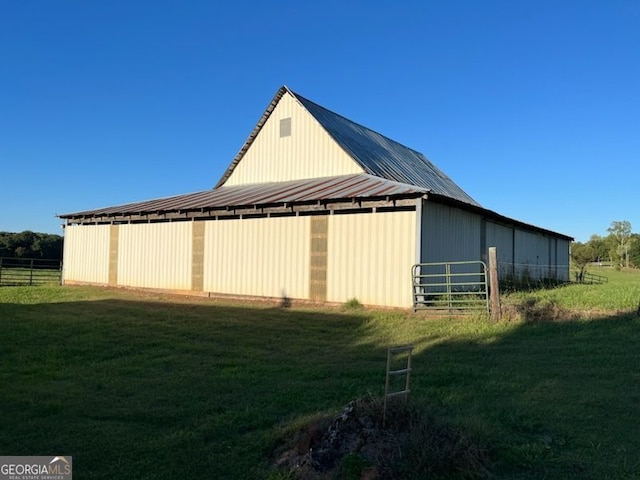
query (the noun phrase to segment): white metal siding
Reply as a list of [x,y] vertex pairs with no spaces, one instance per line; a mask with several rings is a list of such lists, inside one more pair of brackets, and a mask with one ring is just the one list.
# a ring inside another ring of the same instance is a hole
[[481,244],[481,226],[482,220],[481,216],[455,208],[426,201],[423,205],[422,212],[423,219],[422,226],[422,251],[421,258],[423,263],[463,261],[477,261],[482,259]]
[[80,226],[66,226],[64,237],[63,277],[64,281],[72,281],[102,284],[108,284],[109,276],[109,243],[110,225],[100,225]]
[[390,212],[386,213],[343,215],[329,216],[328,240],[327,301],[344,302],[355,297],[364,304],[400,307],[408,307],[412,304],[411,285],[411,267],[415,262],[416,216],[415,212]]
[[310,217],[282,217],[239,220],[207,221],[205,228],[204,269],[203,287],[206,292],[272,297],[308,298],[309,288]]
[[569,281],[569,267],[570,263],[569,254],[570,241],[562,239],[557,239],[557,243],[556,247],[557,251],[557,262],[558,266],[559,278],[565,281]]
[[119,225],[118,278],[118,285],[139,287],[184,290],[191,290],[192,252],[192,222],[176,222],[172,223],[138,224]]
[[569,256],[568,252],[569,242],[559,238],[513,227],[487,222],[486,232],[487,236],[487,246],[497,246],[498,262],[502,273],[520,276],[525,276],[535,279],[551,278],[564,281],[569,280]]
[[528,231],[520,230],[515,230],[515,264],[542,265],[549,265],[549,244],[548,237]]
[[569,241],[562,239],[532,232],[516,229],[515,234],[516,243],[515,248],[515,257],[516,271],[525,271],[530,276],[534,278],[554,278],[565,281],[569,281]]
[[[226,186],[259,183],[295,180],[358,173],[363,173],[363,169],[347,155],[320,125],[290,94],[286,93],[282,98],[244,156],[225,183]],[[291,135],[280,139],[280,119],[291,118]]]
[[498,258],[498,263],[506,262],[509,263],[513,263],[513,247],[514,231],[512,227],[505,226],[491,222],[486,222],[486,247],[496,247],[496,250]]

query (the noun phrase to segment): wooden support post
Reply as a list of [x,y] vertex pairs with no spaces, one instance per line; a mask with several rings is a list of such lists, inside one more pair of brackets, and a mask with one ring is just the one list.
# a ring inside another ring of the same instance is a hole
[[497,251],[496,247],[489,247],[489,263],[490,285],[491,318],[494,320],[499,320],[500,318],[499,284],[497,262]]

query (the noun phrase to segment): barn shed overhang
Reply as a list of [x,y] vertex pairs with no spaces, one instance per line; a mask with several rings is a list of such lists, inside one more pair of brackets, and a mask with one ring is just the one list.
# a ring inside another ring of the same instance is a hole
[[383,179],[365,174],[359,174],[325,178],[230,187],[219,187],[213,190],[99,209],[59,215],[68,225],[81,224],[114,224],[254,218],[277,216],[359,213],[378,211],[416,210],[416,199],[421,198],[427,193],[425,189]]
[[533,225],[508,217],[502,215],[497,212],[463,202],[444,196],[432,193],[428,193],[423,197],[428,201],[454,207],[473,213],[480,215],[486,220],[539,234],[562,239],[568,241],[574,241],[573,237],[546,229]]

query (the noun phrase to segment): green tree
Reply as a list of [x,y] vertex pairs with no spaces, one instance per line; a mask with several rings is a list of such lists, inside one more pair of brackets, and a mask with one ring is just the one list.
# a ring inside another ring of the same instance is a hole
[[589,263],[593,262],[596,257],[595,249],[589,244],[583,244],[579,242],[575,242],[571,244],[571,259],[574,265],[577,269],[576,277],[576,281],[581,282],[584,280],[584,276],[586,272],[586,268]]
[[628,255],[629,260],[632,265],[637,268],[640,268],[640,234],[632,234],[630,240]]
[[51,234],[37,234],[38,236],[33,245],[33,252],[38,255],[38,258],[58,260],[62,258],[62,236]]
[[0,232],[0,257],[8,257],[13,256],[13,252],[10,246],[10,238],[12,234],[5,232]]
[[616,252],[617,256],[620,260],[620,266],[624,266],[625,262],[627,267],[629,266],[628,251],[631,234],[631,225],[629,221],[613,221],[607,230],[616,240]]
[[20,233],[0,232],[0,257],[15,257],[45,259],[60,260],[62,255],[62,237],[54,234],[35,233],[30,231],[25,231]]
[[35,233],[31,231],[25,231],[15,234],[13,239],[14,253],[15,257],[31,258],[34,256],[32,247],[37,237]]
[[587,243],[589,245],[593,248],[595,255],[595,261],[606,261],[610,260],[610,241],[608,238],[593,234]]

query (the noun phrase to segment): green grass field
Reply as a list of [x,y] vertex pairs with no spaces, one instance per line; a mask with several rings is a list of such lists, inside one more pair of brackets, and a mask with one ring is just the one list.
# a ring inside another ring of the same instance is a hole
[[561,311],[589,310],[583,317],[567,321],[502,321],[495,324],[483,318],[432,319],[406,312],[299,308],[281,309],[267,304],[237,304],[92,287],[0,287],[0,369],[1,455],[72,455],[76,478],[105,479],[164,479],[187,478],[241,479],[270,478],[269,455],[285,431],[320,412],[337,412],[346,402],[369,393],[379,397],[383,391],[387,345],[410,342],[416,345],[411,401],[434,409],[490,450],[492,478],[517,479],[640,479],[640,319],[634,316],[640,299],[640,273],[607,271],[611,281],[605,285],[574,285],[504,298],[506,304],[552,305]]

